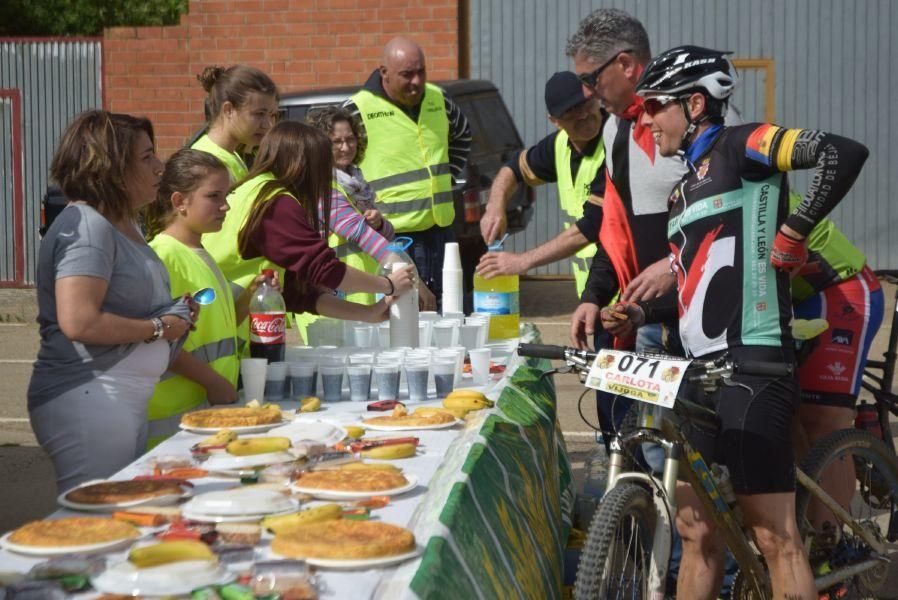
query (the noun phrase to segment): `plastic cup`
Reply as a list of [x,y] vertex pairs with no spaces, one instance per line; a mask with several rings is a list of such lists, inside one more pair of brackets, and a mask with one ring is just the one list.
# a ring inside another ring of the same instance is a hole
[[292,397],[297,400],[301,400],[304,398],[315,395],[317,375],[317,364],[311,361],[306,362],[294,362],[289,364],[290,385],[292,390]]
[[433,322],[441,319],[441,315],[435,311],[420,311],[419,314],[419,322]]
[[288,397],[287,386],[288,363],[284,362],[274,362],[269,364],[266,372],[264,396],[266,402],[279,402],[284,400]]
[[465,316],[463,312],[453,311],[444,311],[442,314],[443,319],[452,319],[456,320],[460,323],[464,322]]
[[431,371],[433,375],[436,389],[436,394],[438,398],[445,398],[454,388],[456,365],[454,357],[445,359],[437,359],[431,366]]
[[371,364],[374,362],[375,356],[373,353],[356,353],[348,355],[349,363],[350,364],[354,365],[359,364]]
[[431,339],[432,333],[433,322],[427,321],[419,321],[419,347],[429,347],[431,343]]
[[480,336],[481,324],[467,324],[459,326],[459,336],[458,343],[463,346],[468,350],[479,347],[478,341]]
[[487,344],[489,329],[489,318],[480,316],[471,316],[466,318],[466,324],[475,325],[480,326],[477,345],[474,347],[483,347]]
[[339,402],[342,398],[342,394],[343,376],[345,368],[343,364],[328,363],[320,365],[319,372],[321,377],[323,392],[323,400],[326,402]]
[[267,360],[263,359],[242,359],[240,368],[243,387],[243,393],[245,401],[257,400],[261,402],[264,398],[267,369]]
[[490,348],[479,348],[467,351],[470,358],[473,381],[473,385],[485,385],[489,378],[489,372],[491,352]]
[[460,250],[458,242],[446,242],[444,248],[443,269],[462,269],[460,254]]
[[373,370],[374,376],[378,389],[378,400],[395,400],[399,398],[400,362],[393,362],[391,363],[381,363],[374,366]]
[[409,401],[416,402],[422,402],[426,400],[427,396],[427,386],[429,371],[429,364],[425,362],[408,362],[405,367],[408,390]]
[[440,348],[447,348],[458,344],[457,333],[457,327],[454,322],[441,320],[434,323],[432,327],[432,340],[435,345]]
[[389,322],[388,322],[377,325],[377,333],[379,345],[382,348],[390,348],[390,331]]
[[348,366],[346,370],[349,382],[350,400],[354,402],[365,402],[369,399],[371,387],[371,381],[372,367],[370,363],[368,364],[355,364]]
[[370,348],[372,345],[374,333],[373,327],[369,325],[355,325],[352,330],[353,338],[353,342],[357,347],[364,348]]
[[301,362],[306,359],[314,359],[317,355],[317,350],[311,346],[292,346],[285,349],[285,361],[289,363],[297,362]]

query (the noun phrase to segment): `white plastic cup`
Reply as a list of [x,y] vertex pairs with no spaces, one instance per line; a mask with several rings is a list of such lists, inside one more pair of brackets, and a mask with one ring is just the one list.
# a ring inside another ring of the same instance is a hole
[[441,358],[434,361],[431,366],[431,372],[434,378],[437,398],[445,398],[454,388],[456,365],[454,357],[449,358]]
[[457,270],[461,270],[462,268],[459,245],[457,242],[446,242],[444,249],[443,270],[453,269]]
[[489,372],[491,352],[490,348],[480,348],[467,351],[470,358],[472,375],[474,385],[485,385],[489,378]]
[[424,402],[427,398],[427,386],[429,371],[429,362],[407,362],[405,368],[408,391],[409,401],[414,402]]
[[289,368],[290,384],[292,392],[292,397],[296,400],[301,400],[304,398],[315,395],[317,375],[317,366],[315,362],[309,361],[305,362],[294,362],[289,364]]
[[480,333],[481,324],[467,324],[459,326],[459,336],[458,343],[463,346],[468,350],[479,348],[478,341]]
[[378,324],[377,329],[377,333],[379,345],[382,348],[390,348],[390,329],[389,322]]
[[247,402],[255,399],[262,403],[264,397],[267,369],[267,361],[264,359],[242,359],[240,368],[243,387],[244,400]]
[[454,322],[442,320],[434,323],[432,327],[432,340],[435,345],[440,348],[447,348],[458,344],[458,335],[457,326]]
[[291,347],[287,347],[285,351],[285,361],[289,363],[295,362],[299,362],[306,358],[311,357],[313,358],[317,356],[317,352],[315,348],[311,346],[293,346]]
[[379,363],[374,366],[373,371],[378,390],[378,400],[396,400],[399,396],[400,374],[400,363],[398,361],[387,363]]
[[441,315],[435,311],[420,311],[419,314],[419,322],[432,322],[442,319]]
[[349,382],[350,400],[354,402],[365,402],[369,399],[371,387],[371,383],[372,367],[370,363],[364,364],[351,364],[346,369],[347,375]]
[[266,373],[264,396],[266,402],[279,402],[289,398],[289,393],[287,389],[288,380],[287,376],[288,372],[288,363],[284,362],[273,362],[268,365]]
[[355,325],[352,330],[353,336],[354,345],[361,348],[370,348],[372,345],[374,335],[373,326],[365,324],[367,325]]
[[443,319],[453,319],[458,321],[458,323],[463,323],[465,316],[463,312],[459,311],[446,311],[444,310],[442,314]]
[[324,402],[339,402],[342,398],[342,392],[343,376],[345,368],[342,363],[330,363],[320,365],[319,370],[322,383],[323,395]]
[[431,321],[419,321],[419,347],[430,347],[431,341],[433,322]]

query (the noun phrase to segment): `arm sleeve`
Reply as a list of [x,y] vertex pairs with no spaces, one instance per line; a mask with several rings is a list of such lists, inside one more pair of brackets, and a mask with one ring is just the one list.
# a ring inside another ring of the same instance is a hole
[[612,265],[610,258],[602,245],[597,243],[597,251],[591,262],[590,269],[585,287],[580,299],[581,303],[592,303],[602,306],[606,306],[617,292],[619,287],[617,277]]
[[[261,223],[252,236],[252,251],[243,258],[263,256],[285,269],[285,301],[291,298],[294,305],[308,306],[310,296],[312,308],[320,293],[314,290],[319,287],[336,289],[344,277],[347,266],[338,260],[335,253],[317,231],[312,228],[305,210],[290,196],[280,196],[269,201],[273,203],[266,212]],[[309,308],[302,308],[305,313]]]
[[367,254],[379,262],[385,253],[388,245],[388,240],[369,226],[363,215],[357,212],[344,196],[335,190],[331,197],[330,220],[330,228],[341,237],[357,245]]
[[583,216],[575,224],[580,231],[582,235],[590,241],[598,241],[598,237],[602,221],[603,211],[601,206],[587,200],[583,205]]
[[461,109],[450,99],[448,95],[444,94],[444,100],[449,126],[449,156],[450,170],[453,178],[457,179],[460,173],[467,163],[471,148],[472,135],[469,123]]
[[773,171],[784,172],[801,169],[814,169],[813,179],[803,200],[786,219],[785,224],[806,237],[816,224],[832,211],[850,189],[860,172],[869,152],[865,146],[850,139],[822,131],[801,129],[784,129],[774,125],[763,124],[751,130],[746,143],[746,157],[751,165],[762,165]]

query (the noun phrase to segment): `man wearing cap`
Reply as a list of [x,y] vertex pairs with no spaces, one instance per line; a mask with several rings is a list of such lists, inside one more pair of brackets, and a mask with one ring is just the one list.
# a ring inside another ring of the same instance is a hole
[[514,155],[500,170],[493,183],[485,213],[481,221],[481,234],[488,245],[506,231],[506,204],[520,183],[535,186],[555,181],[559,195],[559,203],[565,215],[565,230],[548,242],[522,253],[490,252],[483,256],[477,268],[478,273],[487,279],[501,275],[521,274],[528,270],[571,256],[571,269],[575,279],[578,297],[583,291],[589,270],[588,261],[595,253],[602,213],[601,205],[604,194],[604,151],[601,134],[604,115],[596,99],[584,96],[582,85],[573,72],[557,72],[549,79],[545,87],[545,98],[549,121],[558,129],[535,145]]

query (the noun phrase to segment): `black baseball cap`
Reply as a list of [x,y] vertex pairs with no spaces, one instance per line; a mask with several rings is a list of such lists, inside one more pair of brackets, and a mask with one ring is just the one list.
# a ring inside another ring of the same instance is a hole
[[566,71],[564,72],[556,72],[547,82],[545,88],[545,100],[548,113],[555,118],[561,118],[565,112],[587,100],[583,93],[582,85],[577,76],[572,72]]

